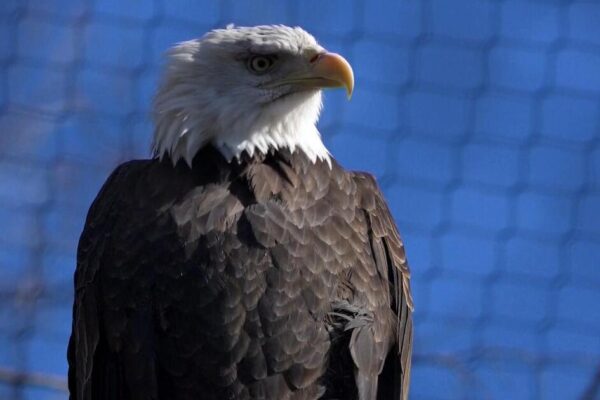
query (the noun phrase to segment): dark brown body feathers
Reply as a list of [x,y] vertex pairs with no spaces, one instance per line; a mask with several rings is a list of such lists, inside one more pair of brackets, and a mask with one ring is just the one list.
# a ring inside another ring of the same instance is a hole
[[412,345],[412,301],[410,297],[409,274],[402,244],[386,204],[372,176],[345,171],[334,162],[332,168],[324,162],[311,163],[303,154],[280,152],[229,164],[210,146],[199,153],[192,168],[156,160],[133,161],[120,166],[110,177],[90,209],[78,251],[73,330],[69,347],[69,383],[72,399],[271,399],[276,400],[351,399],[370,400],[407,399]]

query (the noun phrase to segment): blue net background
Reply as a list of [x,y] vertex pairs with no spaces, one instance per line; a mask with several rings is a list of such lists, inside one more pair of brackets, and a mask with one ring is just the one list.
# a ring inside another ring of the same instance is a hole
[[355,67],[357,86],[352,102],[347,103],[342,92],[328,92],[320,128],[332,153],[349,168],[373,171],[380,180],[407,245],[416,307],[416,332],[412,399],[600,399],[600,1],[455,0],[331,1],[64,0],[0,1],[0,399],[65,399],[65,350],[71,324],[72,282],[76,245],[88,207],[108,173],[121,161],[147,156],[152,128],[148,115],[165,48],[231,22],[238,24],[279,23],[304,26],[329,49],[344,54]]

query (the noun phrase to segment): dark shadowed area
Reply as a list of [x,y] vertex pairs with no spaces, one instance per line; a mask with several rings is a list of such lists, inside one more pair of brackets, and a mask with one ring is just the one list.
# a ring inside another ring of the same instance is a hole
[[170,45],[232,22],[238,24],[280,23],[303,26],[330,50],[343,54],[355,68],[356,88],[350,103],[341,91],[327,93],[320,129],[331,152],[345,167],[374,172],[383,187],[407,247],[416,307],[412,398],[422,400],[489,399],[598,399],[600,394],[600,5],[595,1],[526,0],[270,1],[129,0],[0,0],[0,399],[65,399],[66,345],[71,325],[72,283],[77,242],[87,209],[109,172],[123,160],[148,157],[152,127],[149,117],[151,99],[159,76],[162,54]]

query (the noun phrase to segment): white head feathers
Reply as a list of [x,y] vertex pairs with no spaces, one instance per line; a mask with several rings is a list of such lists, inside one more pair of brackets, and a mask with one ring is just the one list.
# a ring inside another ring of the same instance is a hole
[[[169,52],[168,61],[162,83],[155,98],[154,109],[155,130],[153,145],[153,153],[158,157],[169,156],[174,163],[183,158],[191,167],[193,158],[200,148],[212,142],[228,159],[240,156],[244,151],[251,155],[257,152],[265,153],[272,149],[286,148],[303,151],[313,162],[320,158],[330,163],[329,154],[322,142],[316,125],[322,105],[321,91],[314,88],[301,90],[293,84],[269,85],[272,81],[293,73],[299,64],[325,51],[313,37],[302,29],[283,26],[229,27],[225,29],[213,30],[200,39],[180,43]],[[264,66],[259,58],[256,65],[249,66],[249,60],[256,56],[267,56],[266,61],[274,64],[265,74],[251,69]]]

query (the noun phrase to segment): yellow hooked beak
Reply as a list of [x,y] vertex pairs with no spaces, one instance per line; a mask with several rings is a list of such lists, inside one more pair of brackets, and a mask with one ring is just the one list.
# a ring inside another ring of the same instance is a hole
[[326,53],[316,56],[316,59],[311,60],[313,65],[311,73],[312,72],[316,78],[322,80],[322,85],[319,87],[345,87],[348,99],[350,99],[352,95],[354,87],[354,75],[351,67],[347,60],[338,54],[334,53]]
[[284,84],[292,84],[309,88],[314,88],[318,89],[325,88],[332,88],[345,87],[347,94],[349,100],[351,98],[354,87],[354,78],[353,71],[348,61],[338,54],[332,53],[323,53],[314,56],[310,61],[310,65],[306,69],[299,73],[291,75],[284,79],[277,82],[272,86],[278,86]]

